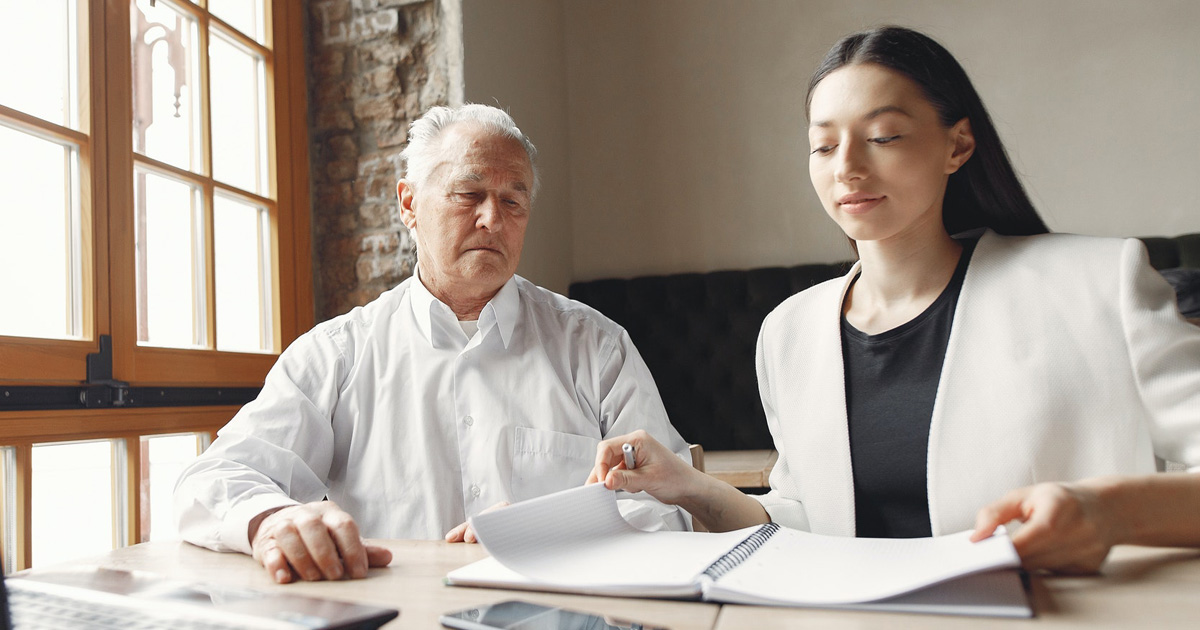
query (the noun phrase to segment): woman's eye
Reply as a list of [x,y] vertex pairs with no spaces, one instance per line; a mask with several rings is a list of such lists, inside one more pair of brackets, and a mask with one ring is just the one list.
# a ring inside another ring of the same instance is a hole
[[826,155],[830,153],[835,148],[832,146],[825,145],[827,146],[821,146],[814,149],[809,153],[812,155]]
[[870,138],[870,142],[877,145],[884,145],[889,144],[897,140],[902,136],[899,135],[895,135],[889,136]]

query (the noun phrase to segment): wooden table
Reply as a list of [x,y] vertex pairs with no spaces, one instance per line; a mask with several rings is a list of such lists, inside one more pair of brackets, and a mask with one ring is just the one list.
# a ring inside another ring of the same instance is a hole
[[388,547],[396,554],[391,567],[373,570],[366,580],[275,585],[250,557],[212,552],[183,543],[148,543],[114,551],[95,559],[93,563],[112,568],[149,570],[181,579],[213,582],[372,603],[401,609],[401,616],[384,628],[439,628],[438,617],[444,612],[510,598],[518,598],[662,625],[676,630],[709,629],[720,630],[806,628],[856,629],[879,628],[1045,630],[1061,628],[1200,628],[1200,550],[1160,549],[1117,547],[1100,575],[1083,577],[1033,576],[1033,594],[1037,616],[1034,620],[1017,620],[726,605],[691,602],[595,597],[443,586],[442,578],[448,571],[486,556],[481,546],[428,541],[372,541]]
[[95,559],[90,563],[110,568],[151,571],[180,579],[287,592],[380,605],[400,609],[400,617],[384,626],[384,630],[441,628],[438,619],[441,614],[482,604],[510,599],[520,599],[624,618],[679,630],[710,630],[715,625],[719,605],[696,602],[598,597],[445,586],[443,582],[445,573],[487,556],[481,546],[430,541],[376,540],[371,542],[393,550],[394,560],[388,568],[370,570],[368,579],[276,585],[252,558],[237,553],[216,553],[181,542],[145,543],[117,550]]
[[714,477],[739,488],[768,488],[768,477],[778,457],[777,450],[704,451],[704,453],[704,471]]

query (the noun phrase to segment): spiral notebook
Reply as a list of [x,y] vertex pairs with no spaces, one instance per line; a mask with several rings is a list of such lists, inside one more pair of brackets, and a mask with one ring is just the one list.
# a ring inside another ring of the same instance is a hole
[[1002,533],[975,544],[969,541],[970,532],[921,539],[872,539],[824,536],[768,524],[725,533],[647,532],[634,528],[619,515],[614,493],[597,484],[559,492],[471,518],[478,539],[492,556],[448,573],[447,584],[621,596],[699,599],[727,603],[844,608],[1028,618],[1033,614],[1018,571],[1019,559],[1007,536]]

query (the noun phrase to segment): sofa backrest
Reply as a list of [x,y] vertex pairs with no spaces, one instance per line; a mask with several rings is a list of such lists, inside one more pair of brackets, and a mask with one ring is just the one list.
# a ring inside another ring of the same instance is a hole
[[[705,450],[774,449],[758,394],[755,366],[755,348],[759,330],[766,315],[786,298],[820,282],[845,274],[852,263],[841,263],[636,277],[631,279],[605,279],[571,284],[569,296],[593,307],[625,327],[653,374],[671,421],[689,443],[701,444]],[[1154,268],[1200,267],[1200,233],[1172,238],[1144,238]]]
[[1181,268],[1200,269],[1200,233],[1195,234],[1187,234],[1171,238],[1165,237],[1139,237],[1147,247],[1150,261],[1154,268],[1160,270],[1175,268]]

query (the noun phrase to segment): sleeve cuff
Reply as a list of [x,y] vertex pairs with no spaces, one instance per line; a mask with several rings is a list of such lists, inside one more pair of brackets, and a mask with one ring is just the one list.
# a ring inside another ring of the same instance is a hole
[[780,496],[777,491],[773,490],[763,495],[749,495],[762,504],[772,521],[786,527],[806,531],[811,531],[805,508],[801,501]]
[[229,510],[221,525],[219,533],[219,539],[223,547],[249,555],[253,554],[248,534],[248,527],[251,520],[258,515],[267,510],[299,504],[284,494],[264,493],[252,496],[240,502]]

